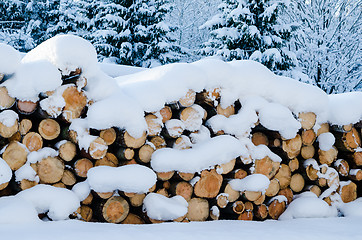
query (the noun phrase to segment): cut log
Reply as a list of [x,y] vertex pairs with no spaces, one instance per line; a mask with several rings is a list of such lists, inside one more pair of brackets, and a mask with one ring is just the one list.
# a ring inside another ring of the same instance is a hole
[[20,134],[24,136],[25,135],[29,132],[32,127],[32,121],[28,119],[22,119],[19,124],[19,130]]
[[255,168],[254,173],[258,174],[262,174],[266,176],[270,179],[274,176],[275,176],[278,170],[279,170],[280,164],[279,162],[275,162],[273,161],[268,157],[264,157],[263,159],[259,159],[255,160]]
[[166,106],[164,107],[155,114],[158,115],[158,112],[161,116],[162,122],[164,123],[172,118],[172,109],[168,106]]
[[89,194],[81,203],[85,205],[90,205],[93,201],[93,195],[94,194],[90,193]]
[[240,192],[233,189],[229,183],[227,184],[226,185],[224,191],[225,195],[226,193],[228,197],[228,201],[231,202],[235,202],[240,196]]
[[314,157],[315,153],[315,149],[313,145],[306,145],[301,148],[301,156],[305,159],[309,159]]
[[278,179],[275,179],[275,178],[271,180],[270,181],[269,187],[266,190],[265,195],[269,197],[273,197],[277,195],[280,189],[280,187]]
[[216,171],[220,174],[227,174],[231,172],[234,168],[235,167],[236,159],[234,159],[232,160],[227,163],[219,165],[216,166]]
[[290,187],[293,191],[298,193],[299,192],[303,190],[305,183],[305,181],[302,175],[298,173],[292,175],[290,183]]
[[184,135],[180,136],[182,137],[177,138],[174,142],[172,147],[176,149],[182,150],[191,148],[191,144],[192,145],[190,140],[189,137],[188,137]]
[[160,119],[156,116],[152,114],[149,114],[145,116],[145,120],[147,124],[148,128],[147,132],[148,136],[156,136],[160,134],[162,129],[162,120]]
[[[296,158],[292,159],[291,159],[288,164],[289,168],[290,168],[291,172],[293,172],[299,169],[299,160]],[[302,150],[303,152],[303,149]]]
[[208,218],[209,214],[209,204],[207,200],[202,198],[192,198],[188,203],[188,211],[186,217],[188,220],[193,221],[204,221]]
[[19,113],[27,115],[34,113],[37,108],[38,104],[37,102],[28,101],[24,101],[18,100],[16,106]]
[[155,150],[155,148],[149,144],[146,143],[146,144],[141,147],[138,152],[138,160],[143,163],[149,163],[151,161],[151,157],[153,153]]
[[277,174],[275,175],[275,179],[278,179],[280,185],[280,189],[284,189],[289,186],[291,179],[291,171],[288,165],[284,164],[281,164],[280,168]]
[[269,141],[267,136],[261,132],[256,132],[252,134],[252,138],[251,139],[254,145],[257,146],[262,144],[267,146],[269,145]]
[[101,131],[100,132],[100,136],[108,146],[112,144],[116,141],[117,136],[116,132],[114,128],[108,128],[110,129],[105,129]]
[[1,122],[0,123],[0,136],[4,138],[9,138],[15,134],[18,130],[19,128],[18,124],[18,120],[15,120],[14,124],[13,125],[9,127],[5,125]]
[[21,132],[18,132],[14,133],[9,139],[8,137],[9,142],[15,141],[20,142],[22,138],[21,134],[19,133]]
[[145,222],[142,218],[135,214],[131,213],[129,213],[125,219],[120,223],[123,224],[145,224]]
[[256,208],[254,210],[254,214],[255,218],[261,220],[265,220],[267,218],[268,214],[268,207],[264,204],[260,204],[262,205],[256,206]]
[[225,108],[222,108],[220,104],[216,107],[217,114],[222,115],[228,118],[229,116],[230,118],[230,116],[235,114],[235,109],[233,105],[231,105]]
[[217,196],[220,190],[222,183],[223,179],[222,175],[219,174],[213,169],[209,171],[204,169],[201,173],[201,177],[194,187],[194,192],[196,196],[204,198],[213,198]]
[[117,158],[114,154],[110,153],[106,153],[106,156],[100,159],[96,160],[94,167],[95,166],[106,166],[117,167],[119,164],[119,162]]
[[126,131],[119,133],[119,140],[118,140],[121,145],[125,147],[134,148],[140,148],[146,141],[147,135],[145,131],[142,136],[139,138],[135,138],[130,135],[128,135],[130,134]]
[[75,174],[71,171],[67,169],[65,169],[63,175],[61,179],[61,182],[67,186],[73,186],[76,182],[76,178]]
[[105,157],[108,149],[108,147],[104,140],[102,138],[98,137],[90,143],[88,150],[88,154],[89,154],[91,158],[96,159],[100,159]]
[[144,198],[145,198],[146,194],[142,193],[140,194],[136,194],[133,196],[129,198],[131,206],[135,207],[139,207],[142,206]]
[[166,147],[166,142],[164,138],[160,136],[154,136],[156,137],[152,137],[150,140],[150,143],[154,145],[153,146],[157,149],[155,150],[160,149]]
[[306,174],[309,180],[314,181],[318,179],[318,170],[313,167],[313,165],[308,165],[305,170],[306,172]]
[[214,220],[219,220],[220,216],[220,211],[218,207],[216,206],[212,206],[214,207],[211,207],[210,211],[210,215],[209,213],[211,219]]
[[300,135],[298,133],[295,138],[287,140],[284,140],[282,144],[282,149],[286,152],[289,159],[292,159],[298,156],[301,150],[302,144],[302,139]]
[[62,188],[66,188],[66,185],[65,184],[61,182],[56,182],[58,183],[52,184],[53,187]]
[[316,115],[312,112],[302,112],[300,113],[299,113],[298,117],[303,129],[304,129],[308,130],[313,128],[315,124],[316,120]]
[[308,185],[310,186],[306,186],[305,189],[306,190],[315,193],[318,198],[321,194],[321,190],[319,186],[315,185]]
[[287,201],[288,205],[289,204],[292,202],[294,195],[292,190],[290,189],[292,188],[287,188],[280,190],[278,194],[278,195],[282,195],[286,197]]
[[252,202],[256,205],[262,205],[260,204],[264,203],[266,196],[267,195],[263,194],[256,200]]
[[362,179],[362,169],[351,169],[349,172],[349,178],[356,181],[361,181]]
[[65,167],[63,161],[57,157],[48,157],[44,159],[37,163],[37,173],[39,177],[41,183],[46,183],[50,184],[58,182],[62,179],[64,173],[64,169]]
[[[15,98],[10,97],[6,87],[2,86],[1,88],[0,86],[0,109],[6,109],[10,108],[14,105],[15,101]],[[0,77],[1,79],[1,75],[0,73]]]
[[337,148],[333,146],[330,150],[326,151],[324,151],[320,149],[318,151],[319,156],[319,160],[320,164],[327,164],[328,166],[332,164],[337,158],[338,151]]
[[214,89],[205,90],[199,93],[197,93],[196,98],[197,102],[201,104],[202,103],[208,104],[208,105],[213,107],[217,105],[217,101],[220,97],[220,88],[212,88]]
[[240,214],[244,212],[245,208],[245,206],[243,202],[241,201],[237,201],[233,203],[232,207],[233,211],[237,214]]
[[163,188],[158,190],[157,189],[156,193],[164,196],[168,198],[170,195],[167,190],[168,189]]
[[167,138],[177,138],[181,136],[185,129],[185,125],[184,124],[181,120],[177,119],[173,119],[166,121],[164,131],[161,133]]
[[57,145],[57,146],[59,153],[59,157],[65,161],[68,162],[72,161],[76,155],[77,151],[76,145],[73,143],[69,141],[64,141],[66,142],[59,142],[62,144]]
[[21,167],[26,163],[27,159],[28,152],[26,148],[18,142],[12,142],[8,145],[7,145],[2,157],[13,171],[17,170]]
[[191,90],[189,90],[186,94],[186,95],[181,98],[180,98],[178,102],[181,107],[188,107],[192,106],[195,102],[196,98],[196,95],[195,91]]
[[251,211],[244,211],[243,213],[238,216],[238,220],[251,221],[253,220],[253,212]]
[[25,179],[21,180],[21,181],[17,183],[19,188],[20,188],[21,191],[24,190],[31,188],[37,185],[38,183],[36,181],[32,181]]
[[194,178],[195,174],[196,173],[189,173],[177,172],[178,176],[183,180],[186,181],[190,181]]
[[320,125],[320,127],[317,132],[317,137],[323,133],[328,133],[329,131],[329,125],[328,123],[324,123]]
[[[0,184],[0,191],[5,189],[9,184],[9,182],[5,182],[5,183]],[[1,194],[0,196],[2,196]]]
[[78,177],[86,178],[88,170],[92,168],[93,167],[93,163],[88,159],[87,158],[83,158],[78,160],[74,163],[74,168],[75,172]]
[[230,178],[235,179],[242,179],[246,177],[247,176],[247,172],[245,170],[241,169],[237,169],[233,171],[229,174]]
[[162,181],[166,181],[172,178],[175,172],[173,171],[169,171],[171,172],[159,172],[155,173],[157,174],[157,179]]
[[126,219],[127,216],[129,212],[129,205],[127,201],[123,198],[119,196],[114,196],[110,198],[102,205],[102,216],[104,220],[110,223],[119,223]]
[[52,119],[43,119],[39,124],[38,130],[40,135],[45,139],[48,140],[52,140],[58,137],[60,133],[60,126],[58,122]]
[[174,195],[179,195],[183,197],[186,201],[190,201],[193,193],[193,188],[191,184],[185,181],[184,181],[176,183],[172,184],[171,183],[170,192]]
[[346,203],[351,202],[357,199],[357,186],[354,182],[350,181],[341,183],[341,187],[340,185],[339,193],[343,202]]
[[334,164],[335,169],[338,171],[339,175],[346,177],[349,175],[349,165],[347,161],[343,159],[338,159],[340,160],[337,160]]
[[191,131],[195,131],[199,130],[202,124],[202,120],[204,116],[205,115],[201,113],[200,110],[195,107],[191,106],[192,107],[188,107],[182,110],[180,114],[180,120],[184,123],[185,127],[185,129]]
[[302,143],[307,146],[309,146],[313,144],[315,142],[316,138],[316,132],[315,134],[314,130],[310,129],[311,130],[305,130],[303,131],[301,136],[302,138]]
[[82,206],[78,208],[77,213],[78,219],[86,222],[90,222],[93,217],[93,212],[92,208],[88,207],[90,206],[83,205]]
[[95,194],[98,198],[106,200],[107,199],[111,198],[114,194],[114,192],[96,192],[96,194]]
[[281,214],[285,211],[286,205],[284,201],[280,202],[279,201],[277,198],[270,203],[268,207],[268,211],[269,215],[272,219],[277,220]]
[[24,137],[22,142],[28,149],[31,152],[40,150],[43,146],[43,140],[41,136],[38,133],[34,132],[28,132]]
[[338,133],[340,132],[335,132],[336,141],[335,144],[337,148],[344,151],[348,151],[353,152],[359,147],[361,147],[361,138],[356,128],[352,128],[352,130],[348,132]]
[[71,120],[75,119],[80,117],[83,110],[87,104],[87,98],[83,91],[78,91],[77,87],[73,86],[69,86],[71,87],[66,88],[63,93],[62,96],[63,97],[65,102],[65,106],[63,110],[63,116],[66,121],[71,122]]
[[352,157],[353,161],[356,165],[357,166],[362,166],[362,153],[360,150],[359,152],[355,152]]
[[[133,159],[135,155],[135,153],[133,149],[131,148],[126,148],[120,147],[116,152],[116,156],[118,159],[129,160]],[[141,148],[142,150],[142,147]]]
[[243,197],[247,200],[251,202],[258,200],[262,195],[262,193],[261,192],[253,191],[246,191],[243,193]]
[[226,207],[229,202],[228,199],[228,195],[224,193],[220,194],[216,197],[216,203],[218,207],[222,208],[222,209]]

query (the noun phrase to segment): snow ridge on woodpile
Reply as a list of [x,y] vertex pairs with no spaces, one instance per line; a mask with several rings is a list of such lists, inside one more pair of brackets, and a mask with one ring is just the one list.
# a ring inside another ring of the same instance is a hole
[[39,221],[38,214],[43,214],[52,220],[74,218],[86,221],[103,221],[113,223],[157,223],[165,221],[181,222],[226,219],[253,220],[301,218],[312,217],[354,216],[361,214],[350,210],[361,205],[362,155],[361,131],[362,125],[362,92],[328,95],[318,88],[289,78],[275,75],[260,63],[246,60],[227,62],[209,58],[192,63],[174,63],[115,78],[108,76],[101,70],[94,47],[84,39],[71,35],[60,35],[44,42],[25,55],[22,61],[17,50],[0,43],[0,222],[16,222],[16,219],[2,217],[12,211],[22,211],[20,222]]

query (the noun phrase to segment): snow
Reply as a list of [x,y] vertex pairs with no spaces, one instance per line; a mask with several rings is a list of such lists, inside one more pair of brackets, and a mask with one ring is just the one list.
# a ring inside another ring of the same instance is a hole
[[80,200],[81,201],[82,201],[87,198],[91,191],[89,185],[87,181],[82,181],[84,182],[79,182],[75,184],[72,188],[72,191],[77,195]]
[[335,138],[333,134],[329,132],[327,133],[323,133],[318,136],[317,140],[319,143],[319,148],[324,151],[326,151],[330,150],[333,146],[335,142]]
[[78,239],[86,239],[91,240],[104,239],[115,240],[121,238],[127,240],[138,240],[147,239],[151,236],[157,236],[157,239],[164,240],[169,240],[171,235],[173,240],[197,239],[202,240],[209,240],[226,239],[235,240],[240,239],[241,234],[245,239],[255,240],[262,239],[278,240],[282,236],[288,236],[288,239],[295,240],[317,240],[326,239],[331,240],[350,239],[361,240],[360,227],[361,218],[353,217],[350,218],[331,218],[309,219],[297,219],[281,221],[268,220],[264,222],[244,221],[230,221],[224,220],[220,221],[181,223],[166,223],[147,225],[132,225],[116,224],[90,223],[74,220],[25,224],[1,224],[0,229],[3,239],[49,240],[50,235],[53,240]]
[[130,193],[147,193],[152,186],[156,183],[157,177],[155,173],[149,168],[141,165],[136,165],[135,164],[118,167],[100,166],[92,168],[88,171],[87,176],[87,181],[91,189],[97,192],[112,192],[118,190]]
[[342,204],[342,205],[338,207],[339,211],[346,217],[362,217],[362,198],[359,198],[354,201],[348,203]]
[[76,211],[80,205],[78,197],[71,191],[67,189],[54,187],[53,186],[40,184],[33,187],[20,192],[15,197],[26,201],[32,204],[32,205],[36,210],[38,214],[42,213],[46,213],[53,220],[63,220],[68,219],[69,215]]
[[20,64],[21,56],[19,52],[12,47],[3,43],[0,43],[0,74],[10,74],[14,73]]
[[102,63],[99,63],[100,67],[101,70],[108,75],[113,78],[122,76],[132,74],[146,70],[146,68],[137,67],[124,65],[119,65],[111,63],[107,63],[103,61]]
[[8,89],[9,95],[13,97],[24,101],[28,101],[37,102],[39,99],[38,95],[43,92],[50,91],[54,90],[61,85],[62,82],[60,73],[56,67],[52,65],[49,61],[43,60],[31,62],[21,64],[18,68],[16,72],[14,77],[6,81],[3,85]]
[[168,198],[160,194],[154,193],[149,193],[145,198],[143,204],[143,211],[146,212],[148,217],[155,220],[160,220],[167,221],[176,219],[186,215],[188,210],[188,204],[186,200],[181,196],[177,195],[171,198]]
[[362,92],[352,92],[348,93],[329,95],[329,121],[331,124],[342,125],[347,125],[351,123],[356,123],[362,119],[362,108],[359,106],[362,101]]
[[246,153],[246,149],[244,145],[235,138],[227,135],[222,135],[210,139],[202,143],[194,144],[191,149],[181,150],[166,148],[160,149],[154,152],[151,159],[151,167],[157,172],[163,172],[176,171],[188,173],[193,173],[214,167],[216,165],[220,165],[226,163],[235,158]]
[[0,185],[6,183],[7,183],[11,180],[12,176],[12,171],[8,164],[1,158],[0,159]]
[[290,203],[286,210],[279,218],[280,220],[284,220],[296,218],[314,218],[333,217],[337,217],[338,213],[337,209],[333,206],[329,206],[325,201],[317,197],[314,193],[306,192],[301,194]]
[[259,192],[263,192],[264,193],[269,186],[270,182],[270,180],[265,175],[261,174],[251,174],[253,175],[249,175],[242,179],[234,179],[229,182],[229,183],[234,190],[242,192],[247,191]]
[[19,118],[18,114],[12,110],[5,110],[1,112],[0,113],[0,122],[6,126],[7,127],[12,127],[16,123]]
[[31,203],[15,196],[9,196],[5,197],[0,197],[0,222],[1,226],[12,224],[16,225],[21,224],[27,224],[28,226],[35,223],[39,223],[40,219],[38,218],[38,214],[36,210]]

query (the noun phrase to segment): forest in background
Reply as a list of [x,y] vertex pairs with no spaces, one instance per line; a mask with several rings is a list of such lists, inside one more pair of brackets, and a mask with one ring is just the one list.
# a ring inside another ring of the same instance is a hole
[[0,5],[0,41],[10,45],[23,52],[27,52],[42,42],[58,34],[69,33],[81,36],[89,41],[96,47],[100,61],[143,67],[152,67],[174,62],[191,62],[209,56],[219,57],[227,61],[238,59],[251,59],[262,63],[275,73],[287,76],[318,86],[329,94],[362,90],[362,59],[361,46],[362,0],[211,0],[65,0],[1,0]]

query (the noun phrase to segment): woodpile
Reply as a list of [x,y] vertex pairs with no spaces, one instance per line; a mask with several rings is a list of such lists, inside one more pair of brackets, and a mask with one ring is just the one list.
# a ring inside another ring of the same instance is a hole
[[[313,130],[316,123],[316,114],[309,112],[299,114],[298,118],[302,127],[293,139],[285,139],[278,132],[267,129],[258,122],[250,134],[250,138],[255,146],[264,145],[281,158],[282,162],[277,162],[268,157],[257,159],[239,157],[228,162],[197,173],[171,171],[167,172],[157,172],[158,181],[151,191],[169,197],[180,195],[188,202],[188,211],[186,215],[176,220],[181,222],[225,219],[254,220],[277,219],[285,210],[293,199],[294,195],[309,190],[322,198],[331,205],[339,194],[343,202],[350,202],[361,196],[362,166],[361,125],[333,126],[323,123],[317,132]],[[76,183],[86,180],[89,169],[98,166],[107,166],[116,167],[131,164],[139,164],[151,168],[150,162],[154,152],[163,148],[190,149],[202,127],[213,137],[226,134],[222,130],[214,132],[206,123],[208,119],[218,114],[229,118],[238,113],[242,107],[240,101],[223,108],[220,103],[219,89],[205,90],[201,92],[188,91],[186,95],[175,102],[169,103],[157,112],[146,112],[144,117],[149,130],[136,139],[125,130],[114,127],[106,129],[87,129],[86,135],[92,138],[87,149],[82,149],[79,145],[79,132],[69,127],[74,119],[87,117],[87,107],[92,104],[82,89],[86,82],[82,77],[81,70],[77,69],[68,76],[63,76],[63,79],[72,79],[73,85],[65,80],[60,89],[42,94],[39,102],[23,101],[10,97],[5,87],[0,87],[0,104],[2,109],[12,110],[20,116],[11,126],[0,123],[1,156],[14,172],[26,164],[28,155],[32,152],[48,147],[58,150],[58,155],[47,157],[31,164],[40,181],[23,180],[18,181],[13,177],[9,183],[0,184],[0,196],[12,195],[41,183],[71,189]],[[150,219],[142,209],[145,194],[122,192],[92,192],[82,201],[79,209],[72,217],[87,221],[104,221],[112,223],[137,224],[161,222],[154,219]],[[270,183],[266,191],[235,191],[228,182],[233,179],[242,179],[252,174],[262,174],[268,177]],[[327,150],[320,149],[316,139],[323,133],[332,133],[335,138],[335,145]],[[66,104],[62,107],[51,103],[52,97],[62,98]]]

